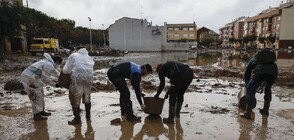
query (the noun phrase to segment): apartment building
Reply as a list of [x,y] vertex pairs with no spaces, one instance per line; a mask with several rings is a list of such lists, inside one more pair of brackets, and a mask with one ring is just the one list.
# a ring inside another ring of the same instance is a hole
[[266,46],[263,46],[263,44],[259,43],[258,44],[259,47],[266,47],[283,48],[287,48],[291,46],[294,47],[294,25],[293,27],[294,19],[294,1],[289,1],[289,0],[285,3],[283,3],[278,7],[270,8],[263,11],[257,15],[249,18],[245,19],[244,28],[244,36],[249,35],[255,35],[259,37],[266,37],[264,38],[272,37],[276,37],[276,41],[273,44],[268,41],[266,41]]
[[223,46],[228,46],[229,44],[229,40],[230,38],[241,39],[243,37],[243,33],[244,19],[247,18],[243,16],[238,18],[237,18],[233,20],[234,21],[227,24],[223,27],[219,29],[220,33],[219,39],[221,40]]
[[169,24],[165,23],[167,30],[167,41],[169,42],[185,40],[186,41],[197,41],[197,31],[196,27],[197,27],[195,22],[191,23],[185,24]]

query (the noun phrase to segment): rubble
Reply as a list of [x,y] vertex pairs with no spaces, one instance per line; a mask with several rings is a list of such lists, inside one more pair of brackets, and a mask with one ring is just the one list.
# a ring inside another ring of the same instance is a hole
[[10,90],[8,91],[16,90],[20,90],[24,89],[24,88],[22,84],[19,80],[15,79],[13,79],[7,82],[6,83],[4,86],[4,90]]
[[91,91],[97,91],[95,92],[100,91],[112,91],[116,90],[115,86],[113,85],[108,81],[107,80],[107,84],[103,84],[99,82],[93,83],[93,85],[91,89]]
[[123,56],[124,55],[123,51],[112,49],[106,49],[108,50],[104,50],[94,51],[89,53],[90,56]]
[[204,109],[199,110],[205,112],[209,112],[213,114],[224,114],[228,112],[229,112],[229,110],[225,108],[223,108],[216,106],[210,106],[212,107],[208,110]]

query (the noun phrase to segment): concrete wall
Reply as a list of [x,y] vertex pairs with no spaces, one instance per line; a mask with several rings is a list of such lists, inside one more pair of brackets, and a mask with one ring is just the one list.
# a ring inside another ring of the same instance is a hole
[[152,25],[145,20],[128,18],[125,17],[118,20],[112,25],[109,28],[109,35],[110,47],[115,49],[131,51],[161,51],[161,34],[153,34],[152,29],[153,29]]
[[280,33],[280,40],[294,40],[294,8],[287,8],[289,9],[284,9],[282,10],[281,23],[280,28],[281,26]]

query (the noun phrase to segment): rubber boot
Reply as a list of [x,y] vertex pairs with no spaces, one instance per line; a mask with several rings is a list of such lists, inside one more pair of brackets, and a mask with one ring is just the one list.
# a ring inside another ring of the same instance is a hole
[[169,109],[169,117],[167,118],[163,118],[163,122],[166,123],[174,124],[175,110],[175,106],[170,106]]
[[138,117],[133,114],[132,105],[132,103],[127,104],[125,105],[125,109],[127,114],[127,121],[140,121],[141,119],[141,117]]
[[260,109],[260,113],[264,115],[269,115],[269,112],[270,102],[264,102],[264,106],[263,109]]
[[90,113],[91,107],[91,103],[86,103],[85,105],[86,115],[86,119],[89,120],[90,120]]
[[180,113],[183,103],[184,102],[177,102],[176,107],[176,117],[179,118],[180,118]]
[[78,107],[74,108],[74,119],[72,121],[68,121],[68,124],[72,125],[77,124],[81,124],[80,113],[80,109],[81,108]]
[[41,113],[37,113],[36,115],[35,113],[33,119],[36,121],[43,120],[47,120],[47,117],[42,116]]
[[252,111],[252,107],[247,104],[246,105],[245,113],[242,115],[240,116],[250,120],[252,119],[251,116]]
[[52,114],[49,112],[45,112],[44,109],[41,113],[42,116],[50,116]]

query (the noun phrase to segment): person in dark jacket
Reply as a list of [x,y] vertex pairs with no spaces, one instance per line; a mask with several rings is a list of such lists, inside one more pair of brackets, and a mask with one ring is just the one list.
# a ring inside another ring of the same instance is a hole
[[[264,115],[268,115],[269,113],[268,109],[269,111],[270,104],[272,97],[271,98],[272,94],[271,88],[274,82],[277,77],[278,71],[277,65],[275,63],[276,58],[275,54],[273,50],[267,48],[260,51],[250,60],[246,69],[244,77],[245,82],[247,87],[246,98],[246,108],[245,113],[241,116],[248,119],[251,119],[252,105],[255,98],[255,95],[258,88],[262,83],[266,83],[265,84],[264,106],[263,109],[260,109],[260,113]],[[252,79],[250,81],[252,70],[254,71],[254,75]]]
[[158,98],[162,91],[165,85],[165,77],[169,78],[170,80],[171,86],[167,92],[165,96],[165,100],[166,99],[170,96],[169,101],[169,116],[168,118],[164,118],[163,121],[165,123],[169,123],[173,124],[174,122],[175,112],[178,119],[180,116],[180,112],[184,99],[184,94],[186,90],[192,81],[193,79],[193,72],[189,67],[189,66],[178,62],[172,61],[170,61],[163,64],[158,64],[156,70],[158,74],[160,81],[160,85],[156,95],[153,97]]
[[141,66],[132,62],[124,62],[113,66],[108,70],[107,74],[109,79],[117,89],[120,93],[120,99],[121,115],[127,115],[127,120],[130,121],[134,121],[142,119],[140,117],[136,117],[133,113],[132,106],[132,102],[130,99],[130,92],[128,88],[126,83],[125,78],[130,79],[132,85],[135,90],[136,96],[142,110],[144,110],[145,106],[142,102],[141,95],[141,91],[140,86],[141,78],[143,75],[147,75],[150,73],[152,73],[152,69],[151,65],[147,64],[145,64]]

